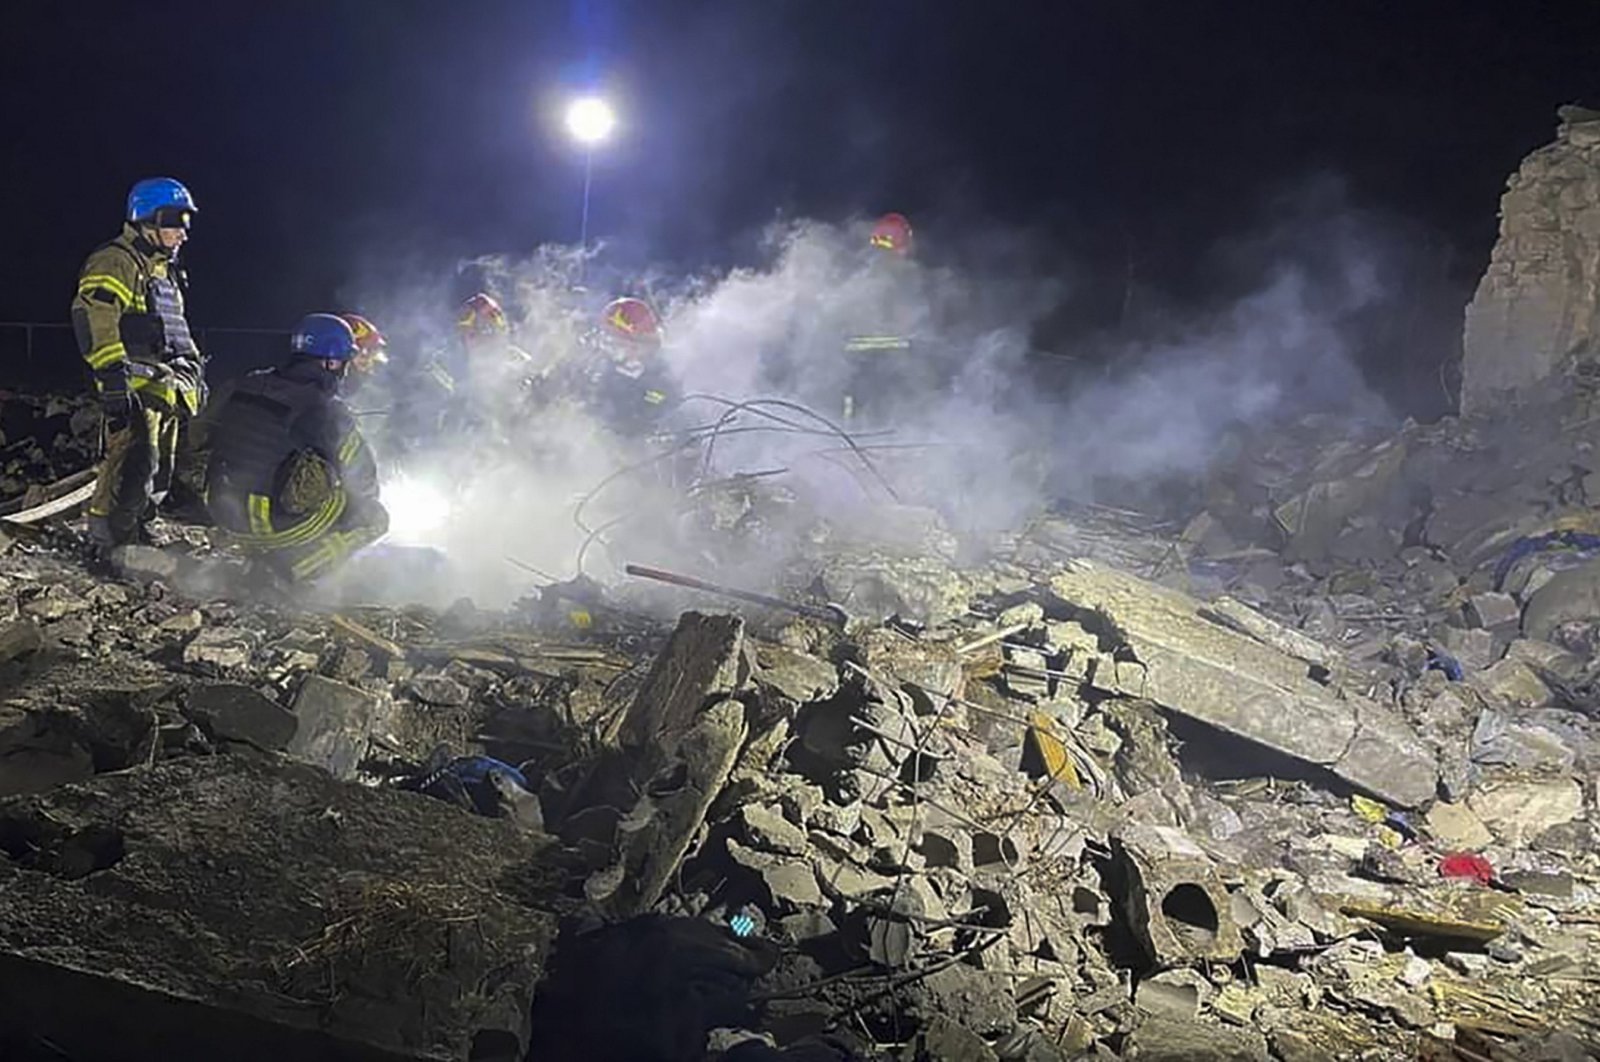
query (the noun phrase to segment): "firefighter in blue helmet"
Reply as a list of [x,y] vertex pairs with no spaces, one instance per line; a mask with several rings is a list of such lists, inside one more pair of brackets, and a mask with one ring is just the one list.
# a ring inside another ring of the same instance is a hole
[[237,385],[213,421],[208,440],[207,504],[216,523],[231,532],[240,547],[284,581],[301,582],[320,578],[387,531],[388,515],[378,500],[377,465],[350,411],[339,397],[339,389],[359,351],[351,326],[337,315],[317,313],[304,317],[291,336],[291,357],[281,366],[249,374]]
[[129,192],[122,234],[91,252],[80,272],[70,314],[80,351],[92,371],[104,418],[104,458],[89,509],[89,533],[101,551],[136,541],[170,483],[181,425],[199,411],[205,400],[204,360],[187,326],[178,257],[197,209],[189,189],[172,178],[153,178],[137,182]]

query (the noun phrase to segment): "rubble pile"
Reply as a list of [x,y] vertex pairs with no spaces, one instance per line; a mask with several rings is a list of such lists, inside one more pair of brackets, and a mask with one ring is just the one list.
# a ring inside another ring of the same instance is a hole
[[0,516],[30,506],[43,499],[42,489],[93,466],[99,452],[100,416],[95,404],[84,396],[28,395],[0,391]]
[[[927,623],[902,615],[854,615],[846,628],[814,619],[690,611],[663,625],[594,595],[579,627],[564,584],[502,613],[412,608],[319,613],[209,599],[182,589],[186,541],[141,553],[143,579],[111,584],[90,577],[43,532],[29,532],[1,554],[6,700],[0,707],[0,867],[11,902],[0,917],[0,992],[26,1016],[18,1051],[83,1050],[139,1020],[166,1050],[224,1043],[248,1029],[262,1053],[332,1049],[373,1058],[576,1057],[643,1057],[1076,1058],[1404,1058],[1431,1051],[1547,1050],[1515,1057],[1579,1058],[1596,1037],[1595,721],[1539,684],[1558,667],[1580,682],[1582,657],[1523,632],[1492,595],[1457,593],[1437,637],[1401,581],[1381,600],[1376,568],[1326,567],[1253,546],[1222,594],[1214,534],[1204,548],[1131,513],[1089,510],[1034,522],[981,568],[941,569],[967,607]],[[395,784],[438,761],[437,749],[519,765],[529,803],[494,820]],[[1364,577],[1373,626],[1321,626],[1351,607],[1327,583]],[[1251,605],[1268,554],[1284,571],[1276,593]],[[893,589],[906,567],[887,558],[874,578]],[[1313,597],[1339,612],[1297,613]],[[1453,645],[1461,674],[1438,668]]]
[[[1592,244],[1594,116],[1569,111],[1558,144],[1532,157],[1506,199],[1505,236],[1469,318],[1464,417],[1388,432],[1322,417],[1244,437],[1181,514],[1076,505],[980,542],[962,541],[929,511],[885,508],[875,536],[817,532],[775,589],[789,602],[734,590],[740,608],[713,611],[704,579],[606,586],[585,577],[541,587],[508,609],[270,605],[230,596],[205,531],[155,526],[159,546],[127,549],[118,583],[89,575],[59,522],[0,533],[0,1056],[24,1058],[693,1059],[1102,1060],[1575,1060],[1600,1058],[1600,419],[1581,367],[1595,300],[1582,249]],[[85,426],[71,413],[53,436],[16,436],[6,486],[73,472]],[[717,493],[711,526],[762,544],[763,506],[795,503],[748,477]]]

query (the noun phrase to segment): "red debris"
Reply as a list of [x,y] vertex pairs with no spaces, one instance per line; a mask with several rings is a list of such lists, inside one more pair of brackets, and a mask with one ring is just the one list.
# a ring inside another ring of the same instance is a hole
[[1484,885],[1491,885],[1495,878],[1494,869],[1487,859],[1480,855],[1472,853],[1454,853],[1443,858],[1439,864],[1439,873],[1444,878],[1471,878]]

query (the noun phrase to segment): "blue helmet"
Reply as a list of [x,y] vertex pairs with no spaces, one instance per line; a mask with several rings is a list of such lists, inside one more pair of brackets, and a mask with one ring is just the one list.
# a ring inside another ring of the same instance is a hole
[[198,212],[191,193],[183,184],[172,178],[158,177],[140,180],[130,190],[127,201],[127,220],[136,222],[148,219],[162,208],[176,207],[194,213]]
[[357,348],[353,331],[348,323],[337,315],[326,313],[313,313],[305,317],[299,322],[291,336],[291,349],[294,354],[315,358],[348,361],[356,355]]

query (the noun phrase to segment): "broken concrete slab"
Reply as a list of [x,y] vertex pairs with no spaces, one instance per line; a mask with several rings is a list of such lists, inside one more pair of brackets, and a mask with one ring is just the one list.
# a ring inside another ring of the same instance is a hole
[[199,630],[183,649],[183,661],[200,670],[216,674],[227,674],[241,672],[249,666],[260,636],[246,628],[227,627],[212,627]]
[[1493,634],[1481,628],[1464,628],[1456,626],[1446,626],[1439,632],[1439,644],[1466,669],[1475,671],[1489,667],[1494,661],[1495,644]]
[[807,859],[774,854],[743,846],[730,837],[727,843],[729,854],[735,863],[756,874],[762,880],[770,913],[782,914],[827,906],[811,863]]
[[1327,554],[1351,517],[1381,509],[1396,486],[1407,455],[1404,438],[1394,437],[1365,450],[1354,450],[1332,456],[1312,472],[1312,485],[1273,509],[1273,517],[1285,536],[1287,555],[1294,558],[1319,557]]
[[155,547],[137,544],[119,546],[113,553],[112,559],[118,570],[128,576],[144,581],[162,580],[171,581],[178,575],[180,564],[178,556],[172,553]]
[[38,792],[92,777],[94,770],[93,754],[71,727],[64,725],[58,714],[35,711],[17,705],[0,705],[0,796]]
[[748,732],[743,704],[727,698],[701,711],[674,741],[672,751],[645,786],[639,800],[618,826],[618,864],[622,873],[608,893],[590,896],[616,915],[626,916],[646,912],[659,900],[699,830],[712,803],[730,776]]
[[1487,708],[1481,712],[1472,734],[1469,752],[1471,762],[1482,766],[1500,766],[1523,770],[1552,771],[1565,772],[1573,767],[1576,757],[1573,747],[1557,733],[1536,724],[1519,722],[1499,711]]
[[43,639],[38,625],[32,619],[17,619],[0,625],[0,663],[33,653],[42,647]]
[[945,623],[966,613],[975,590],[969,577],[951,567],[946,559],[932,556],[897,556],[871,550],[856,551],[831,549],[818,574],[826,600],[848,602],[853,614],[876,617],[897,614],[929,624]]
[[811,655],[777,645],[764,644],[756,647],[754,653],[756,665],[753,677],[758,686],[768,687],[779,696],[795,704],[824,699],[832,695],[838,688],[838,669],[832,664]]
[[289,755],[325,769],[336,778],[353,778],[380,716],[381,700],[376,694],[317,675],[309,675],[303,682],[293,702],[293,711],[297,722],[295,735],[285,748]]
[[778,811],[752,804],[740,807],[738,815],[743,837],[750,844],[759,849],[785,854],[799,855],[806,851],[807,845],[805,831],[786,820]]
[[1482,671],[1470,677],[1473,684],[1490,695],[1521,708],[1539,707],[1548,704],[1552,697],[1551,691],[1530,666],[1520,661],[1501,659]]
[[918,1041],[916,1059],[943,1062],[999,1062],[999,1056],[981,1037],[969,1029],[941,1015],[936,1015],[922,1031]]
[[78,692],[71,700],[56,699],[39,705],[12,703],[0,706],[0,792],[36,792],[85,778],[90,774],[122,770],[151,761],[157,742],[157,717],[151,705],[169,687],[106,687]]
[[995,1036],[1008,1030],[1016,1022],[1016,1005],[1006,975],[980,969],[964,963],[956,963],[934,972],[910,985],[904,992],[906,1011],[926,1022],[938,1014],[982,1036]]
[[448,675],[434,672],[423,672],[412,676],[408,684],[408,689],[417,699],[425,704],[441,707],[457,707],[467,704],[470,694],[466,687]]
[[1200,602],[1184,594],[1091,562],[1074,561],[1050,582],[1058,606],[1096,624],[1121,655],[1108,666],[1096,667],[1089,683],[1104,692],[1148,698],[1165,709],[1329,771],[1347,783],[1403,807],[1416,807],[1435,796],[1438,769],[1432,753],[1402,718],[1376,702],[1351,694],[1340,697],[1312,679],[1304,662],[1204,618]]
[[1584,659],[1550,642],[1519,638],[1509,643],[1504,659],[1518,661],[1534,669],[1536,674],[1547,674],[1562,682],[1571,682],[1582,674],[1584,667]]
[[1527,599],[1522,618],[1522,631],[1526,638],[1549,640],[1552,633],[1565,622],[1600,619],[1600,557],[1573,568],[1555,573]]
[[75,1057],[105,1057],[106,1044],[118,1044],[117,1058],[137,1062],[179,1057],[224,1057],[266,1062],[281,1058],[345,1057],[387,1062],[478,1058],[486,1046],[502,1041],[519,1057],[528,1040],[531,999],[555,930],[555,917],[527,905],[538,896],[537,845],[511,824],[472,816],[414,794],[346,785],[304,765],[220,757],[178,761],[0,804],[0,931],[0,990],[10,1031],[26,1032]]
[[1573,821],[1584,809],[1583,789],[1579,782],[1570,778],[1534,778],[1502,781],[1486,785],[1467,798],[1469,807],[1497,837],[1507,844],[1520,846],[1532,841],[1549,828]]
[[859,661],[875,678],[911,696],[921,712],[936,711],[945,695],[960,697],[964,694],[964,676],[961,658],[953,644],[922,641],[909,642],[901,635],[887,628],[877,628],[866,632],[858,639]]
[[1439,801],[1430,808],[1425,819],[1429,832],[1443,844],[1452,849],[1476,851],[1492,843],[1493,836],[1480,818],[1466,804]]
[[50,587],[43,593],[31,599],[21,610],[24,614],[36,620],[48,623],[90,608],[92,603],[63,584],[57,584]]
[[1334,649],[1301,632],[1277,622],[1230,596],[1222,595],[1209,602],[1204,608],[1204,615],[1279,651],[1307,662],[1328,667],[1340,662],[1340,654]]
[[1149,1016],[1125,1040],[1123,1057],[1131,1062],[1266,1062],[1269,1057],[1265,1040],[1258,1032],[1210,1024],[1200,1021]]
[[205,726],[214,737],[224,740],[245,742],[262,749],[279,750],[286,748],[295,735],[298,725],[297,715],[249,686],[231,683],[209,683],[193,686],[188,693],[187,710],[191,717]]
[[1134,824],[1123,825],[1112,837],[1112,848],[1126,887],[1119,899],[1135,936],[1156,966],[1167,967],[1203,961],[1233,962],[1244,946],[1232,913],[1232,902],[1211,860],[1191,839],[1175,828]]
[[631,705],[621,719],[617,735],[625,748],[636,750],[651,749],[667,755],[708,705],[733,693],[747,679],[748,663],[744,656],[744,622],[733,615],[709,615],[691,611],[683,613],[669,642],[658,657]]
[[1521,619],[1521,607],[1512,595],[1502,592],[1486,592],[1470,596],[1464,608],[1464,615],[1471,626],[1493,631],[1517,626]]

